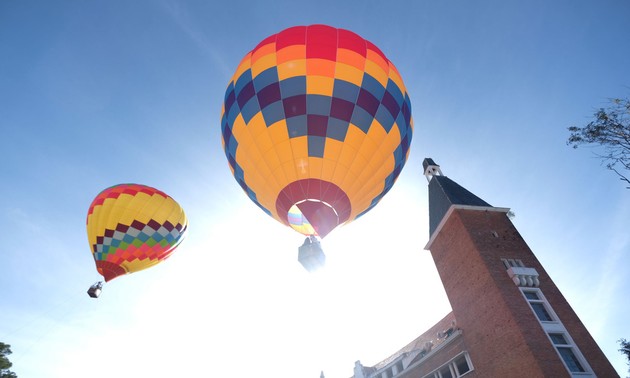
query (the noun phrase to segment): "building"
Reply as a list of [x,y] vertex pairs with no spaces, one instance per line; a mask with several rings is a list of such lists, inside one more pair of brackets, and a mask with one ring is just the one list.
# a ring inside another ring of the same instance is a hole
[[494,207],[442,174],[439,166],[431,159],[424,159],[424,173],[428,180],[430,239],[425,249],[430,250],[451,305],[452,312],[409,344],[388,358],[372,367],[363,366],[358,360],[355,364],[353,378],[434,378],[477,377],[620,377],[514,226],[508,216],[509,209]]

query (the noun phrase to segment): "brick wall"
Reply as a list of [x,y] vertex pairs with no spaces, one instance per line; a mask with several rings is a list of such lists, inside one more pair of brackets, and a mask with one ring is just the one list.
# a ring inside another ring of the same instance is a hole
[[451,215],[431,246],[431,251],[459,326],[464,332],[463,342],[470,354],[477,375],[491,377],[507,376],[512,377],[565,377],[569,374],[521,292],[508,275],[501,258],[520,259],[526,267],[535,268],[539,274],[540,288],[551,306],[598,377],[618,377],[617,373],[504,212],[456,209]]
[[507,274],[501,258],[520,258],[527,265],[533,256],[522,240],[514,235],[516,231],[505,214],[500,212],[459,209],[453,212],[431,247],[431,251],[459,326],[464,330],[464,340],[478,375],[492,377],[506,376],[513,377],[569,377],[568,373],[518,288]]

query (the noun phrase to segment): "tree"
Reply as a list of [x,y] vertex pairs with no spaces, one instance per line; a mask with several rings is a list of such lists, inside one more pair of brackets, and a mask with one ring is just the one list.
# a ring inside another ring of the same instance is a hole
[[607,168],[615,172],[623,182],[630,184],[630,180],[624,171],[630,171],[630,98],[622,99],[616,98],[610,100],[610,105],[606,108],[601,108],[594,113],[594,119],[585,126],[581,127],[574,126],[567,128],[571,133],[566,143],[576,149],[579,145],[592,145],[603,147],[605,153],[599,154],[595,154],[605,163]]
[[621,352],[626,355],[626,356],[628,360],[628,364],[630,365],[630,342],[623,338],[617,341],[619,342],[621,348],[618,350]]
[[10,355],[12,352],[10,348],[10,345],[0,342],[0,378],[17,378],[16,374],[8,370],[12,365],[12,364],[6,356]]

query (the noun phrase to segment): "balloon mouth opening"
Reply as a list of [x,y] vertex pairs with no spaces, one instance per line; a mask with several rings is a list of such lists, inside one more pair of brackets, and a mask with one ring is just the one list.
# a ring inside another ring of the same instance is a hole
[[343,190],[333,183],[318,179],[303,179],[291,183],[281,190],[276,201],[276,211],[282,222],[305,235],[316,235],[323,238],[336,227],[350,219],[351,205],[349,198]]
[[117,277],[123,275],[127,274],[127,271],[121,266],[108,261],[96,261],[97,270],[104,278],[106,283]]
[[287,216],[289,226],[298,232],[304,235],[314,235],[321,236],[317,229],[313,225],[309,218],[313,219],[313,223],[320,224],[323,222],[330,225],[334,225],[331,229],[340,224],[339,216],[336,210],[327,202],[316,199],[307,199],[298,202],[289,209]]

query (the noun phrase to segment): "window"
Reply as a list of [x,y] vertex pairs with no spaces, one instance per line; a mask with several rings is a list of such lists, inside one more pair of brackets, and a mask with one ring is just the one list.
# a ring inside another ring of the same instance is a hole
[[456,368],[459,375],[460,376],[469,371],[470,371],[470,367],[469,366],[465,355],[462,355],[455,359],[454,363]]
[[564,345],[568,344],[563,334],[559,333],[550,333],[549,336],[551,339],[554,345]]
[[399,373],[403,371],[404,370],[403,363],[402,361],[398,361],[396,364],[397,372]]
[[448,365],[447,366],[439,370],[439,377],[442,378],[453,378],[453,376],[451,371],[451,367],[452,366]]
[[540,289],[534,288],[521,288],[521,291],[538,319],[543,329],[547,334],[550,340],[567,369],[573,376],[585,377],[586,376],[593,376],[590,367],[577,347],[574,343],[566,329],[549,304]]
[[523,289],[523,293],[537,317],[541,322],[549,322],[554,320],[548,309],[546,302],[539,293],[538,291],[524,290]]
[[553,319],[546,309],[544,303],[530,302],[530,304],[540,321],[552,321]]
[[463,353],[458,356],[432,373],[422,378],[458,378],[463,376],[467,373],[473,370],[470,362],[467,353]]
[[540,300],[540,298],[536,292],[532,291],[525,291],[523,292],[525,296],[528,300]]
[[402,360],[399,360],[393,365],[387,368],[374,376],[374,378],[391,378],[395,377],[403,371],[404,369]]
[[549,336],[557,350],[567,367],[569,371],[576,373],[584,372],[586,371],[576,355],[571,345],[563,333],[549,333]]

